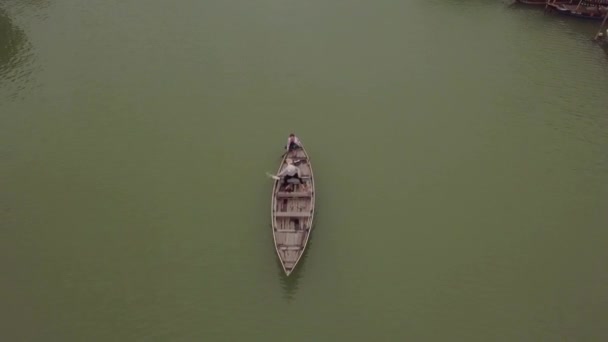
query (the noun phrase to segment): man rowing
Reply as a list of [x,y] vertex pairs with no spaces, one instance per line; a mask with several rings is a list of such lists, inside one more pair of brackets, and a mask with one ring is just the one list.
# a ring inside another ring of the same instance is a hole
[[288,158],[286,160],[286,164],[287,164],[283,169],[277,176],[283,178],[283,180],[282,184],[285,186],[289,184],[289,180],[292,179],[297,179],[302,185],[304,182],[301,177],[301,173],[300,169],[296,166],[294,164],[292,159]]
[[302,148],[302,145],[300,141],[297,136],[294,135],[296,134],[291,133],[288,138],[287,143],[285,146],[285,149],[289,152]]

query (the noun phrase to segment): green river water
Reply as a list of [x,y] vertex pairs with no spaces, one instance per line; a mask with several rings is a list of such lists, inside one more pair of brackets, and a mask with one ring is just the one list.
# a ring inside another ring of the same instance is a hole
[[[227,0],[137,1],[1,0],[0,9],[0,341],[608,341],[607,209],[608,205],[608,59],[604,51],[591,41],[600,23],[544,14],[542,10],[487,0],[261,1]],[[276,258],[270,226],[271,181],[264,173],[276,169],[288,133],[298,133],[312,158],[317,188],[315,225],[310,246],[294,274],[286,278]]]

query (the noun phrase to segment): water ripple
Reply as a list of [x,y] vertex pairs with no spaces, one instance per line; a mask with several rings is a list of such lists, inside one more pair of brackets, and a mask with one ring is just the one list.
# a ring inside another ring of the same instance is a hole
[[25,89],[32,78],[34,60],[32,47],[24,30],[14,23],[7,11],[0,9],[0,84],[4,97],[10,98],[14,98]]

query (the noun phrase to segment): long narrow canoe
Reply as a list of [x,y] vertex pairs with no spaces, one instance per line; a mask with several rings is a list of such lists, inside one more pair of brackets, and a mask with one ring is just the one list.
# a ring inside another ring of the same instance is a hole
[[282,186],[282,179],[274,182],[272,197],[271,210],[272,227],[275,246],[278,257],[285,272],[288,276],[292,273],[303,254],[311,233],[314,214],[315,196],[315,191],[312,167],[307,153],[304,148],[291,151],[284,156],[279,169],[279,173],[286,165],[286,159],[291,158],[296,166],[300,168],[304,184],[293,184],[286,186]]

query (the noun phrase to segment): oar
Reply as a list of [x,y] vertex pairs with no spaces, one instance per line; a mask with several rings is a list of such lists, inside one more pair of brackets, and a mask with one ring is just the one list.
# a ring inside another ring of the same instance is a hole
[[270,178],[274,179],[275,180],[280,180],[280,177],[277,176],[269,173],[270,172],[266,172],[266,175]]
[[[279,180],[282,179],[278,176],[272,174],[268,172],[266,172],[266,175],[270,178],[274,179],[275,180]],[[302,176],[301,179],[310,179],[313,177],[309,176]]]
[[282,154],[280,158],[282,159],[285,155],[292,151],[295,151],[299,149],[302,149],[301,145],[300,147],[299,145],[296,149],[292,150],[291,150],[287,147],[286,146],[287,150],[288,151],[286,151]]

